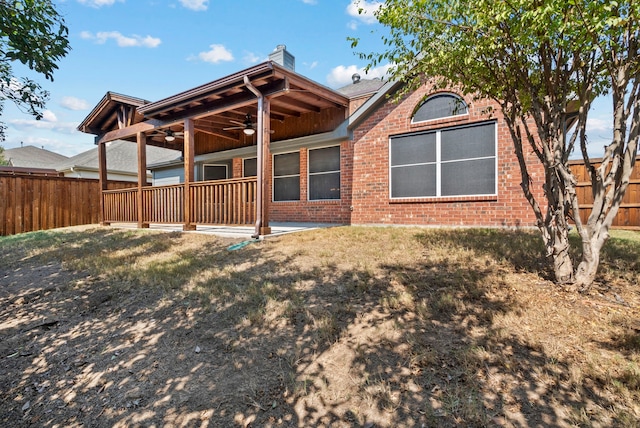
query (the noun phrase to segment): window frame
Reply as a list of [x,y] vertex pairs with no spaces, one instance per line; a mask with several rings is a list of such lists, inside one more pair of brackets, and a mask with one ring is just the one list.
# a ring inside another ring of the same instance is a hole
[[[411,124],[422,124],[431,122],[436,121],[467,117],[469,116],[469,106],[467,102],[460,96],[454,93],[450,92],[441,92],[429,95],[420,102],[414,110],[411,117]],[[449,96],[463,102],[466,110],[465,113],[461,114],[446,116],[439,117],[425,120],[414,120],[416,114],[420,109],[431,100],[438,97],[442,97],[443,96]]]
[[[301,188],[300,181],[301,177],[300,156],[300,150],[295,150],[293,151],[284,152],[280,153],[273,153],[271,157],[272,165],[272,170],[271,185],[272,190],[271,201],[275,203],[284,202],[301,202]],[[276,178],[284,178],[295,177],[298,176],[298,182],[299,194],[298,199],[293,199],[275,200],[275,186]],[[275,160],[276,156],[291,154],[293,153],[298,153],[298,174],[286,175],[280,176],[276,176],[275,171]]]
[[[226,164],[213,164],[203,163],[202,166],[202,181],[209,181],[228,180],[229,178],[229,166]],[[221,179],[217,179],[207,180],[205,171],[207,167],[224,167],[225,169],[225,178]]]
[[[315,202],[318,201],[338,201],[342,199],[341,172],[342,149],[340,144],[335,145],[331,145],[311,148],[307,149],[307,200]],[[338,198],[322,199],[311,199],[311,176],[325,175],[332,174],[336,174],[337,172],[339,179],[339,189],[338,187],[339,196]],[[312,151],[325,149],[338,147],[338,163],[339,169],[337,170],[312,173],[311,171],[310,156]]]
[[[257,157],[248,157],[242,159],[242,177],[244,178],[257,177],[257,167],[258,169],[257,161]],[[256,161],[256,175],[247,176],[246,173],[246,161],[248,160],[252,160],[255,159]]]
[[[462,125],[452,126],[389,136],[388,153],[389,164],[388,173],[389,186],[388,184],[389,197],[391,201],[418,200],[444,200],[492,197],[498,196],[498,167],[499,163],[498,148],[498,122],[495,120],[490,120]],[[398,137],[428,134],[435,134],[436,140],[436,158],[434,162],[425,162],[420,164],[434,164],[436,167],[436,185],[435,196],[408,196],[394,197],[392,193],[393,185],[392,172],[393,168],[419,165],[419,164],[411,164],[396,166],[392,166],[392,155],[391,155],[393,139]],[[493,193],[449,195],[442,195],[442,164],[464,161],[482,160],[483,159],[494,159],[494,186]],[[442,132],[458,129],[460,129],[486,125],[493,124],[494,128],[494,155],[471,158],[462,158],[442,162],[441,137]]]

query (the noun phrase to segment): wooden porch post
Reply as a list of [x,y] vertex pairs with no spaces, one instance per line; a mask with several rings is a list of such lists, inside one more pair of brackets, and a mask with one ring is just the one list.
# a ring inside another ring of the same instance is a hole
[[145,211],[144,202],[143,187],[147,186],[147,175],[146,168],[147,170],[146,153],[146,134],[139,132],[137,134],[137,144],[138,166],[138,185],[137,198],[138,228],[149,228],[149,223],[145,221]]
[[108,226],[111,222],[105,221],[105,211],[104,196],[103,191],[108,189],[107,163],[106,152],[106,143],[102,142],[98,144],[99,177],[100,197],[100,225],[104,226]]
[[269,191],[269,184],[271,180],[270,155],[270,103],[269,99],[265,97],[262,101],[262,111],[258,111],[258,129],[262,131],[262,147],[259,148],[262,152],[261,160],[263,164],[258,167],[262,170],[261,178],[261,182],[256,184],[261,187],[261,193],[262,197],[259,203],[262,204],[261,214],[262,216],[260,224],[260,235],[269,235],[271,232],[271,228],[269,225],[269,202],[270,198]]
[[192,203],[191,198],[190,185],[194,180],[194,154],[195,148],[194,139],[194,123],[193,119],[186,119],[184,125],[184,191],[184,218],[183,231],[196,230],[196,225],[191,223],[191,211]]

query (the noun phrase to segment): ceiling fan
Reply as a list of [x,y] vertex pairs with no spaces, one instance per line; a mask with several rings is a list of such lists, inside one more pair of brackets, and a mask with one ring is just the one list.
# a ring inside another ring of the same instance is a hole
[[245,135],[252,136],[255,132],[255,124],[253,123],[251,114],[247,113],[244,121],[242,122],[231,120],[229,121],[239,126],[223,128],[223,130],[237,130],[241,129]]
[[170,129],[164,130],[160,129],[156,129],[154,134],[150,135],[153,137],[154,136],[163,136],[166,142],[171,142],[175,141],[176,138],[183,138],[184,132],[177,132],[173,131]]
[[[242,130],[245,135],[250,136],[254,135],[256,130],[256,123],[253,122],[251,114],[247,113],[244,121],[242,122],[236,121],[231,119],[230,122],[235,124],[238,126],[223,128],[223,130]],[[270,130],[270,133],[273,134],[275,130]]]

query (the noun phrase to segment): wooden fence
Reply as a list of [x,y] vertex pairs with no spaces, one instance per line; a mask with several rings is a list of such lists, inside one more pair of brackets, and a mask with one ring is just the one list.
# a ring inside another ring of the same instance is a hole
[[[638,156],[630,182],[617,215],[611,227],[640,230],[640,158]],[[591,192],[591,184],[585,167],[582,160],[570,162],[571,168],[578,181],[577,189],[579,201],[581,208],[581,219],[585,223],[593,206],[593,198]],[[596,167],[600,165],[599,159],[592,162]]]
[[[0,174],[0,236],[5,236],[25,232],[77,225],[100,223],[100,189],[98,180],[19,174]],[[107,186],[111,189],[118,189],[136,186],[136,183],[115,181],[110,181]]]

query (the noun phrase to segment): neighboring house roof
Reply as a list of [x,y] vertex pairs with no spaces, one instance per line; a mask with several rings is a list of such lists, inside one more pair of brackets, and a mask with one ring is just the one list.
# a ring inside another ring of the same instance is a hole
[[[137,144],[126,141],[115,141],[107,144],[106,148],[107,156],[107,168],[108,172],[128,173],[133,175],[137,174]],[[98,147],[79,154],[56,165],[56,169],[61,172],[74,170],[99,171]],[[158,147],[146,145],[147,153],[147,164],[170,161],[181,156],[181,152],[174,150]]]
[[346,86],[337,89],[337,93],[338,92],[350,98],[355,98],[360,97],[364,95],[370,95],[375,93],[383,86],[385,82],[378,78],[374,79],[361,79],[357,73],[352,76],[352,83]]
[[50,169],[55,169],[55,165],[69,158],[67,157],[48,150],[30,145],[21,147],[6,149],[3,154],[4,158],[9,162],[9,166],[27,168]]

